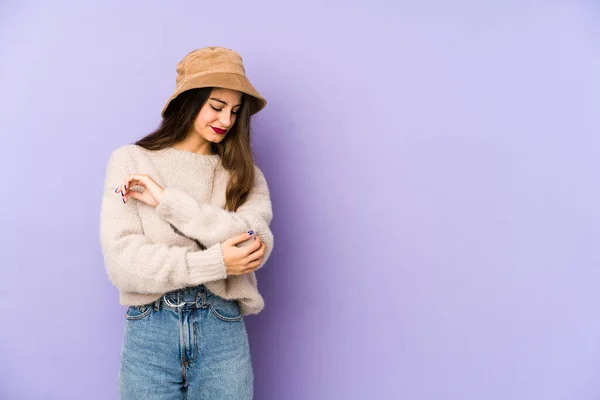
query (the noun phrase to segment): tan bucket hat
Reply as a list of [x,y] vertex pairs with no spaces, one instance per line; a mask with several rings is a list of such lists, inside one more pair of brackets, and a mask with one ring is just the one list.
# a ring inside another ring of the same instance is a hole
[[243,92],[250,96],[250,114],[252,115],[263,109],[266,105],[266,99],[262,97],[250,82],[246,76],[241,56],[233,50],[221,47],[206,47],[189,52],[176,66],[176,90],[167,102],[161,113],[163,117],[168,106],[177,96],[185,91],[196,88],[213,87],[224,88]]

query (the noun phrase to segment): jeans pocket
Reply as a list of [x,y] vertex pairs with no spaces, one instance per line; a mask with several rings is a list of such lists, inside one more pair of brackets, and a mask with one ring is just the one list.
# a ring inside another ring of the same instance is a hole
[[234,322],[242,320],[243,316],[240,311],[237,301],[233,300],[226,300],[219,297],[215,296],[213,301],[210,305],[210,309],[214,316],[215,316],[221,320],[229,322]]
[[126,320],[137,320],[142,319],[146,317],[151,313],[152,309],[152,305],[142,305],[140,306],[129,306],[126,312],[125,317]]

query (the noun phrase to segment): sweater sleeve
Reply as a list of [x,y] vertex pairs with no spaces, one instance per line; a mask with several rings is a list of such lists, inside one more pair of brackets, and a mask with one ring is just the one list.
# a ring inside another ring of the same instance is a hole
[[185,287],[223,279],[227,277],[222,251],[220,244],[215,244],[202,251],[193,251],[186,247],[171,246],[165,243],[154,243],[144,233],[137,205],[133,199],[124,204],[121,195],[115,193],[115,189],[121,185],[128,174],[140,172],[130,170],[130,160],[127,145],[114,151],[111,155],[107,166],[101,205],[100,224],[100,242],[107,272],[112,284],[120,290],[127,292],[142,293],[163,293]]
[[208,204],[200,204],[192,197],[183,191],[175,188],[166,188],[160,203],[156,209],[157,213],[165,220],[172,224],[187,236],[199,241],[208,247],[213,246],[241,233],[251,230],[255,232],[266,245],[265,254],[259,268],[266,263],[273,249],[274,239],[270,226],[273,216],[269,190],[265,176],[259,168],[255,166],[255,183],[245,203],[234,212],[228,211],[220,207]]

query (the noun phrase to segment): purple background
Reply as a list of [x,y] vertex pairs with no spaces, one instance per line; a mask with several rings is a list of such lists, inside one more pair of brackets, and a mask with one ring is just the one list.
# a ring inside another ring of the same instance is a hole
[[270,184],[274,206],[276,249],[258,279],[268,307],[261,314],[247,318],[255,369],[257,399],[579,400],[600,398],[600,212],[600,119],[600,7],[597,2],[445,1],[402,2],[382,1],[296,2],[285,6],[276,0],[246,2],[162,1],[1,3],[0,10],[0,116],[2,187],[1,197],[2,257],[0,272],[0,399],[114,399],[124,312],[106,275],[98,240],[99,207],[106,162],[112,149],[140,138],[159,123],[159,113],[174,88],[175,64],[191,49],[211,45],[227,46],[241,53],[251,80],[270,102],[255,122],[255,152]]

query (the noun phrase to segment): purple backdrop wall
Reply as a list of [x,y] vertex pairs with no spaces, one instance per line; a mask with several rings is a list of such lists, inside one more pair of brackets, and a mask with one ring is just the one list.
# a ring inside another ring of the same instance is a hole
[[380,1],[282,4],[274,0],[250,2],[71,2],[16,2],[0,5],[0,116],[2,187],[0,223],[2,227],[2,266],[0,270],[0,399],[114,399],[124,311],[105,273],[98,241],[98,217],[105,164],[111,151],[144,135],[158,124],[160,110],[174,86],[174,66],[189,50],[209,45],[231,46],[243,55],[249,76],[271,103],[256,121],[254,149],[270,183],[274,203],[276,250],[258,279],[268,306],[261,315],[247,318],[256,375],[256,399],[333,399],[580,400],[600,398],[599,246],[600,92],[600,8],[595,2],[429,1],[414,4]]

